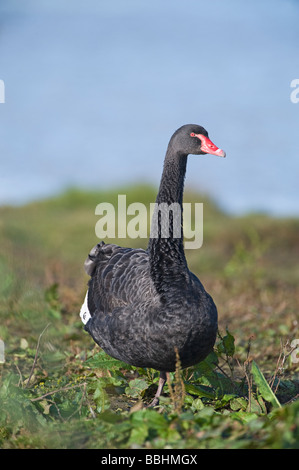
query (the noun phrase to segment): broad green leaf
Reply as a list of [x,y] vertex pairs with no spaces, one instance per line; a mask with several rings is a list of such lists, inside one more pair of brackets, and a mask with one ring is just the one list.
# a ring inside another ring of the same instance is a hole
[[258,388],[261,395],[264,399],[266,401],[271,403],[273,407],[277,408],[281,406],[277,398],[271,389],[263,374],[259,368],[255,361],[252,361],[252,366],[251,371],[254,381]]
[[217,346],[217,351],[221,354],[225,354],[230,357],[234,357],[233,356],[235,352],[235,346],[234,342],[235,342],[234,336],[229,333],[228,328],[226,331],[227,333],[222,339],[220,343]]
[[194,413],[194,411],[198,411],[204,408],[204,405],[201,399],[202,398],[197,398],[195,399],[194,399],[191,405],[191,409]]
[[137,397],[141,396],[143,391],[147,389],[149,386],[148,382],[144,379],[140,378],[136,378],[136,379],[131,380],[128,387],[126,387],[125,391],[126,395],[130,396],[131,397]]
[[224,394],[222,397],[215,402],[215,409],[218,409],[227,406],[227,404],[231,402],[236,396],[235,394]]
[[85,363],[88,367],[100,369],[110,370],[111,369],[118,369],[123,368],[130,369],[129,365],[123,362],[113,358],[109,356],[103,351],[102,351],[98,353],[93,357],[86,360]]
[[[261,414],[265,413],[264,409],[263,409],[257,396],[253,393],[251,393],[250,396],[250,401],[248,401],[247,411],[253,413]],[[261,401],[262,399],[260,395]]]
[[216,353],[213,350],[204,360],[199,363],[193,368],[194,372],[194,380],[198,380],[205,385],[219,386],[218,376],[214,369],[218,363],[218,358]]
[[101,384],[100,380],[96,389],[93,395],[93,398],[97,405],[97,411],[100,413],[109,408],[110,404],[107,393],[106,392],[104,388]]
[[242,423],[248,423],[258,418],[258,415],[255,413],[243,411],[237,411],[230,414],[230,417],[239,421]]
[[247,407],[248,403],[248,402],[245,398],[241,397],[236,397],[238,398],[233,398],[230,402],[230,408],[234,411],[241,410],[245,411]]
[[185,388],[186,392],[192,394],[192,395],[196,395],[202,398],[214,399],[215,397],[215,395],[213,391],[207,389],[207,387],[205,387],[197,385],[196,386],[192,384],[185,383]]

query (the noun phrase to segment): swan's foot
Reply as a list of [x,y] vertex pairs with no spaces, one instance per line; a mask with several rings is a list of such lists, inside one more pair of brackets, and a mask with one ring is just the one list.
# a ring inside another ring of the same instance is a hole
[[154,398],[151,403],[150,402],[147,406],[146,404],[146,408],[151,408],[159,405],[159,399],[158,397],[154,397]]
[[158,388],[153,400],[152,401],[149,405],[146,406],[146,408],[154,407],[158,405],[159,403],[159,399],[166,381],[167,379],[168,372],[161,371],[158,385]]

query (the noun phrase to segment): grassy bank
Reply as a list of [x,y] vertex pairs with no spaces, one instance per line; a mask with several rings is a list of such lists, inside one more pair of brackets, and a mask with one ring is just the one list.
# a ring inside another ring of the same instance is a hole
[[[185,201],[204,202],[204,241],[201,249],[187,251],[188,265],[199,277],[216,302],[219,313],[219,335],[214,353],[198,366],[172,374],[172,382],[167,385],[158,410],[142,408],[141,400],[148,402],[154,393],[159,374],[155,371],[132,368],[103,354],[83,330],[78,314],[85,294],[88,277],[84,274],[83,263],[90,248],[100,241],[95,236],[94,228],[99,217],[93,212],[100,202],[117,203],[117,193],[127,194],[127,204],[138,201],[147,205],[155,201],[156,189],[149,187],[131,187],[109,192],[93,193],[71,190],[58,197],[18,207],[0,207],[0,337],[5,345],[5,363],[0,365],[0,448],[90,448],[215,448],[299,448],[299,366],[291,352],[291,342],[299,337],[298,317],[299,305],[299,219],[275,219],[258,213],[242,217],[230,217],[223,213],[209,200],[189,191],[185,196]],[[147,239],[112,240],[124,246],[146,247]]]

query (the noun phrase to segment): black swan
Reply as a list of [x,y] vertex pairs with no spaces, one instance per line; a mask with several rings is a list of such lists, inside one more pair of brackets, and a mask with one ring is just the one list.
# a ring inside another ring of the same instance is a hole
[[[176,369],[176,351],[179,355],[182,369],[194,365],[203,360],[211,351],[215,343],[217,328],[217,310],[212,298],[206,291],[199,280],[188,268],[183,245],[182,210],[180,212],[180,219],[175,221],[173,210],[167,211],[169,234],[165,237],[163,230],[163,211],[159,210],[164,204],[177,203],[182,207],[184,180],[188,154],[202,155],[207,153],[225,157],[225,152],[217,147],[211,142],[205,129],[197,125],[184,125],[177,130],[171,138],[167,149],[161,181],[156,201],[157,232],[154,237],[151,232],[147,250],[126,248],[111,244],[99,243],[90,252],[85,262],[85,272],[91,276],[87,293],[80,314],[86,330],[94,340],[108,355],[134,366],[160,370],[160,378],[157,392],[151,406],[157,405],[165,382],[167,373]],[[179,223],[180,234],[174,232],[175,224]]]

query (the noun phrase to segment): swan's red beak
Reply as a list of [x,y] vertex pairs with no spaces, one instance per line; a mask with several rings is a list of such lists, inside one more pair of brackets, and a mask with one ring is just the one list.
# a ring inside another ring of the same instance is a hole
[[221,157],[225,157],[227,155],[226,154],[223,150],[218,148],[209,138],[201,134],[195,134],[195,136],[201,140],[201,149],[202,151],[208,153],[206,154],[211,154],[216,155]]

